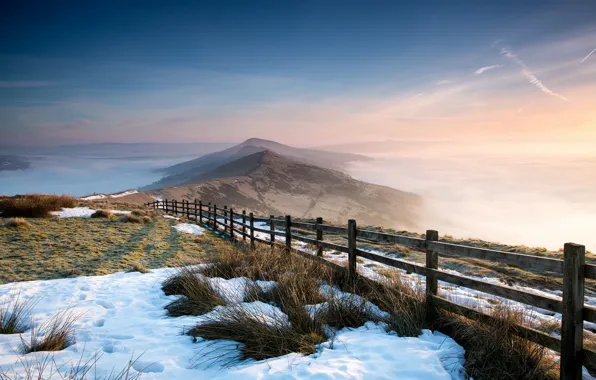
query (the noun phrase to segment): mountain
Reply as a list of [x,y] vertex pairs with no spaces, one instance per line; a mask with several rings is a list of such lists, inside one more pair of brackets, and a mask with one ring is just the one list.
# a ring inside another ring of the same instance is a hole
[[258,152],[266,150],[294,158],[306,163],[312,164],[329,168],[338,169],[342,168],[347,162],[370,160],[367,157],[355,154],[330,152],[313,149],[305,149],[297,148],[267,140],[253,138],[247,140],[240,144],[221,151],[205,155],[199,158],[168,167],[162,170],[167,175],[163,179],[155,183],[144,188],[145,189],[154,189],[190,183],[189,180],[196,178],[203,173],[210,171],[222,165],[252,154]]
[[329,222],[345,224],[349,218],[355,218],[360,224],[381,225],[400,228],[418,229],[417,221],[422,203],[421,198],[415,194],[356,180],[339,171],[310,164],[266,150],[242,157],[199,175],[183,186],[171,187],[150,191],[146,194],[169,199],[200,199],[204,201],[252,211],[260,215],[277,215],[290,214],[296,217],[311,218],[322,216]]

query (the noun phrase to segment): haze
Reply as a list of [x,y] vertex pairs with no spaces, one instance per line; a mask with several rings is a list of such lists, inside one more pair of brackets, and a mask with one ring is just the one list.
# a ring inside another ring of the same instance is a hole
[[[29,171],[0,173],[0,194],[48,191],[81,195],[93,192],[115,192],[156,180],[153,169],[185,160],[254,136],[296,146],[326,148],[374,155],[379,161],[352,165],[349,172],[356,178],[418,193],[432,206],[424,222],[442,233],[558,248],[571,239],[596,251],[596,202],[593,196],[596,176],[596,2],[502,1],[491,4],[471,1],[432,1],[404,4],[397,2],[289,2],[249,4],[245,2],[182,2],[176,5],[71,2],[5,1],[0,6],[0,144],[2,151],[38,157],[38,165]],[[164,143],[221,143],[208,149],[158,151],[151,147],[133,159],[112,152],[90,159],[80,152],[61,156],[45,147],[105,142]],[[363,146],[357,143],[393,140],[392,144]]]

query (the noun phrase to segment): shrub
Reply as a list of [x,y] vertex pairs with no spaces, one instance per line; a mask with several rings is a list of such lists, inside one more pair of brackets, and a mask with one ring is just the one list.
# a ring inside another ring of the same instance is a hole
[[136,223],[143,223],[143,220],[139,217],[131,214],[124,216],[121,220],[121,222]]
[[29,323],[31,311],[35,305],[36,301],[32,299],[23,301],[20,296],[20,292],[12,295],[12,300],[6,304],[0,305],[0,334],[13,334],[25,332],[29,327]]
[[0,213],[2,217],[48,217],[51,211],[58,211],[65,207],[73,207],[78,203],[77,199],[69,196],[61,195],[51,195],[31,194],[29,195],[19,195],[11,197],[4,197],[0,198]]
[[29,228],[33,226],[26,220],[22,218],[12,218],[14,219],[9,219],[4,225],[5,227],[14,228]]
[[143,216],[142,219],[145,224],[153,223],[151,222],[153,221],[151,217],[147,216]]
[[163,282],[163,286],[165,294],[178,294],[182,296],[165,307],[169,315],[174,317],[188,315],[201,315],[210,311],[216,306],[226,304],[222,298],[205,278],[199,275],[190,267],[183,267]]
[[25,354],[33,352],[46,351],[60,351],[71,345],[75,342],[74,332],[72,328],[79,316],[74,314],[69,309],[56,314],[46,321],[38,328],[31,326],[31,336],[29,342],[21,338],[22,344],[22,353]]
[[91,218],[111,218],[113,215],[112,211],[106,210],[101,209],[96,211],[91,215]]

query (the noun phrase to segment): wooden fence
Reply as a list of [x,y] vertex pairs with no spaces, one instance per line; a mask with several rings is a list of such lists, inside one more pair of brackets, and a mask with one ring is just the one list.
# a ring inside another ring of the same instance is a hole
[[[239,213],[231,208],[208,204],[196,201],[159,200],[145,204],[150,207],[158,208],[170,213],[186,215],[189,219],[196,218],[196,222],[209,225],[216,229],[222,228],[234,239],[236,234],[249,241],[252,248],[258,242],[271,245],[279,245],[327,265],[340,267],[322,258],[323,248],[348,253],[348,274],[352,277],[357,276],[357,256],[424,276],[426,280],[426,298],[430,311],[439,308],[485,323],[496,323],[496,317],[438,296],[438,280],[562,314],[561,338],[556,337],[526,326],[517,325],[513,330],[516,335],[560,353],[560,378],[566,380],[582,379],[582,364],[591,369],[596,368],[596,352],[583,347],[584,320],[596,323],[596,308],[584,304],[584,278],[596,279],[596,265],[585,264],[585,246],[571,243],[564,244],[564,260],[466,246],[438,241],[438,231],[428,230],[424,239],[359,229],[355,220],[349,220],[347,226],[336,226],[323,223],[323,218],[317,218],[316,223],[294,222],[289,214],[282,219],[273,217],[258,217],[243,210]],[[439,254],[448,257],[467,257],[553,273],[563,276],[563,297],[540,295],[507,286],[487,282],[439,270]],[[417,248],[426,252],[426,265],[412,263],[359,249],[357,245],[358,241],[388,242]],[[318,247],[316,255],[291,248],[293,239]],[[324,234],[342,235],[347,237],[347,246],[325,241]],[[316,232],[316,238],[311,238],[295,233],[295,229]],[[256,228],[254,222],[264,222],[270,225],[268,229]],[[266,233],[269,239],[255,238],[255,232]],[[284,242],[276,241],[276,236],[284,237]],[[276,229],[283,227],[283,231]]]

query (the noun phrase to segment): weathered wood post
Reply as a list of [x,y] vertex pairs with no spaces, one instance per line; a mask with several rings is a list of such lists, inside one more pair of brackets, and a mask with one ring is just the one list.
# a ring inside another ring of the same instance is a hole
[[193,202],[194,207],[194,211],[195,221],[197,224],[199,221],[199,217],[197,211],[198,208],[197,199],[194,199],[194,204]]
[[177,216],[178,213],[178,204],[177,200],[173,200],[173,204],[174,212]]
[[[323,218],[321,217],[317,217],[316,222],[316,239],[317,243],[323,240],[323,230],[321,226],[323,223]],[[317,256],[323,256],[323,248],[317,244]]]
[[274,215],[270,215],[270,246],[273,248],[275,244],[275,233],[274,235],[275,228],[274,219]]
[[213,226],[214,230],[217,230],[218,228],[216,218],[217,220],[217,207],[215,203],[213,206]]
[[164,201],[164,210],[167,214],[168,212],[168,201],[166,198]]
[[[203,207],[202,202],[203,201],[199,200],[199,210],[198,215],[199,223],[203,224],[202,223],[203,211]],[[195,199],[195,203],[196,205],[196,201]]]
[[228,224],[228,207],[226,206],[224,206],[223,214],[224,216],[224,232],[227,232]]
[[439,237],[438,231],[432,230],[426,230],[426,268],[431,270],[427,272],[426,275],[426,313],[427,323],[431,326],[433,325],[437,317],[435,308],[433,304],[433,297],[437,295],[438,291],[438,282],[435,275],[432,271],[438,269],[438,253],[432,251],[428,246],[428,242],[434,241],[438,241]]
[[209,225],[211,218],[211,204],[212,203],[208,202],[207,211],[207,217],[206,224]]
[[357,227],[356,220],[350,219],[348,222],[348,277],[352,280],[356,279],[357,273],[357,262],[356,247]]
[[292,241],[291,228],[291,216],[286,214],[285,219],[285,225],[286,223],[285,230],[285,247],[288,252],[290,252],[292,247],[291,245]]
[[234,215],[233,208],[230,207],[230,240],[233,241],[235,240],[234,229]]
[[250,245],[251,249],[254,249],[255,247],[254,227],[254,216],[252,212],[249,214],[250,232]]
[[246,241],[246,210],[243,210],[242,213],[242,237],[243,241]]
[[561,344],[560,371],[560,379],[565,380],[582,380],[583,329],[584,279],[585,251],[585,247],[581,245],[570,243],[564,244],[564,267],[562,307]]
[[190,219],[190,204],[189,200],[186,200],[186,215],[187,219],[191,220]]

